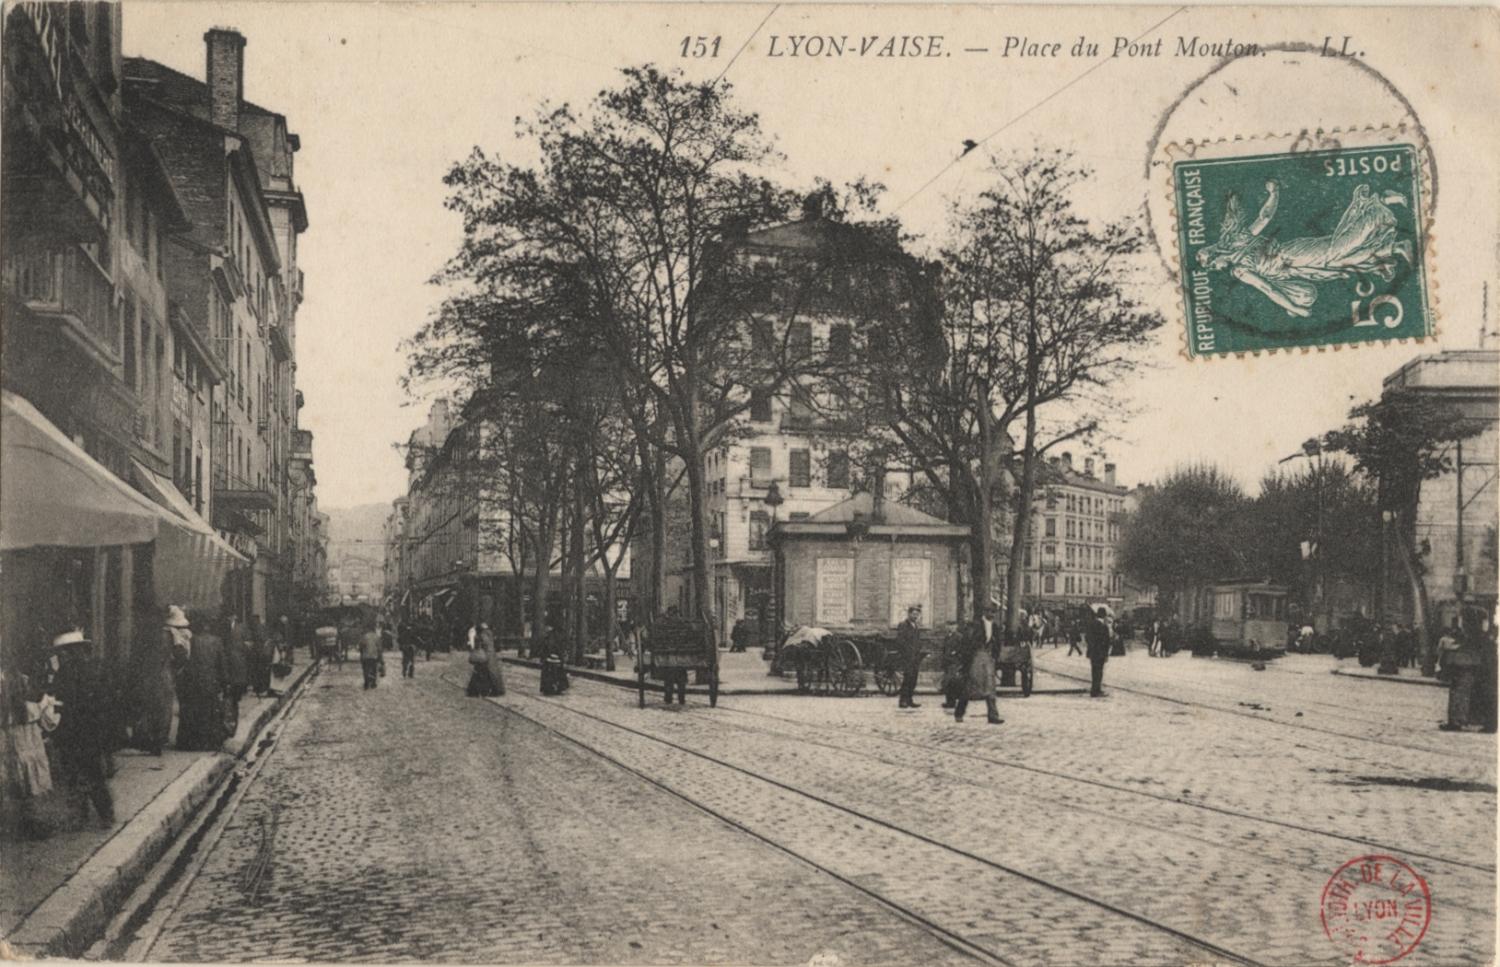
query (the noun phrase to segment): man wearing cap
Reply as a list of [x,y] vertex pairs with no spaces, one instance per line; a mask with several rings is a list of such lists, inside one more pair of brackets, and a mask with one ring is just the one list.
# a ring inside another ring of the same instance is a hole
[[921,648],[920,629],[922,610],[921,605],[913,605],[908,608],[906,619],[899,624],[897,630],[897,640],[903,660],[903,675],[899,691],[898,708],[917,708],[921,706],[913,698],[918,678],[918,673],[923,656]]
[[113,800],[107,781],[110,731],[108,700],[103,674],[92,653],[92,643],[77,629],[56,636],[51,647],[61,663],[53,679],[52,690],[63,713],[54,737],[68,797],[81,824],[88,821],[91,803],[101,827],[112,827],[115,821]]

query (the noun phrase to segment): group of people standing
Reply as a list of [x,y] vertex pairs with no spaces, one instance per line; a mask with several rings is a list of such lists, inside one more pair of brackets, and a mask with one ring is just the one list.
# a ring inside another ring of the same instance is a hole
[[73,627],[55,636],[41,652],[35,665],[0,676],[0,711],[4,716],[3,776],[7,803],[20,803],[20,831],[27,836],[46,836],[53,830],[36,817],[36,801],[59,783],[79,824],[87,824],[92,816],[104,828],[115,824],[114,802],[109,786],[114,752],[126,745],[159,757],[173,739],[174,712],[178,750],[215,751],[237,730],[240,702],[246,694],[273,695],[273,668],[292,662],[288,625],[284,618],[268,629],[257,616],[246,626],[231,614],[187,613],[178,605],[167,606],[156,628],[140,637],[126,659],[110,661],[83,631]]
[[[998,607],[992,604],[984,610],[981,619],[963,624],[945,639],[941,656],[943,708],[953,711],[955,721],[962,722],[972,701],[985,702],[987,723],[1004,724],[997,707],[996,675],[1005,631],[998,621]],[[898,709],[914,709],[922,707],[914,698],[920,667],[925,656],[921,633],[922,607],[913,604],[897,628],[897,640],[902,666],[902,677],[898,693]],[[1105,608],[1091,614],[1081,630],[1091,667],[1091,696],[1102,697],[1104,668],[1111,653],[1113,635]],[[1023,614],[1020,640],[1027,643],[1038,640],[1034,626]]]

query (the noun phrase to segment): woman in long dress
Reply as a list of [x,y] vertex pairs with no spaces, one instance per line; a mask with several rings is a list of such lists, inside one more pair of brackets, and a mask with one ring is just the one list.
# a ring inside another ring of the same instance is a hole
[[136,745],[153,755],[160,755],[169,740],[176,697],[175,664],[187,661],[191,638],[188,621],[180,607],[170,606],[162,627],[144,650],[141,658],[138,699],[140,715]]
[[1397,220],[1389,205],[1406,205],[1406,198],[1395,192],[1386,192],[1377,200],[1368,184],[1359,184],[1332,234],[1280,241],[1262,234],[1276,214],[1280,195],[1278,182],[1266,182],[1267,198],[1254,222],[1245,226],[1245,213],[1236,194],[1229,197],[1218,241],[1196,253],[1200,266],[1215,270],[1229,269],[1235,278],[1252,286],[1291,315],[1306,318],[1318,295],[1317,283],[1369,274],[1390,282],[1401,259],[1410,264],[1414,257],[1412,240],[1398,238]]

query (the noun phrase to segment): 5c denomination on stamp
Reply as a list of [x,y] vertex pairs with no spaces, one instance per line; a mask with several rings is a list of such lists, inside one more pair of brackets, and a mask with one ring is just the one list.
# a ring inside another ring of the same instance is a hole
[[1254,153],[1255,141],[1229,143],[1239,154],[1191,150],[1192,157],[1175,159],[1171,171],[1188,354],[1197,357],[1423,338],[1433,334],[1425,260],[1422,154],[1412,143],[1391,143],[1351,146],[1329,137],[1320,148],[1303,143],[1280,153]]
[[1419,945],[1431,921],[1432,897],[1426,881],[1404,862],[1386,855],[1370,855],[1351,860],[1339,868],[1329,880],[1322,893],[1320,911],[1323,928],[1329,939],[1348,953],[1356,963],[1375,965],[1389,964],[1404,957]]

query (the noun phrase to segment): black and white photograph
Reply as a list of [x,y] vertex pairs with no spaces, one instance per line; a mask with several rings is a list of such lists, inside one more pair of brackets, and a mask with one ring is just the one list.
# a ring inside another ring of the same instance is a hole
[[370,0],[5,0],[0,18],[0,959],[109,962],[1112,967],[1172,965],[1482,967],[1496,961],[1497,600],[1500,517],[1500,11],[1492,7],[1201,6]]

